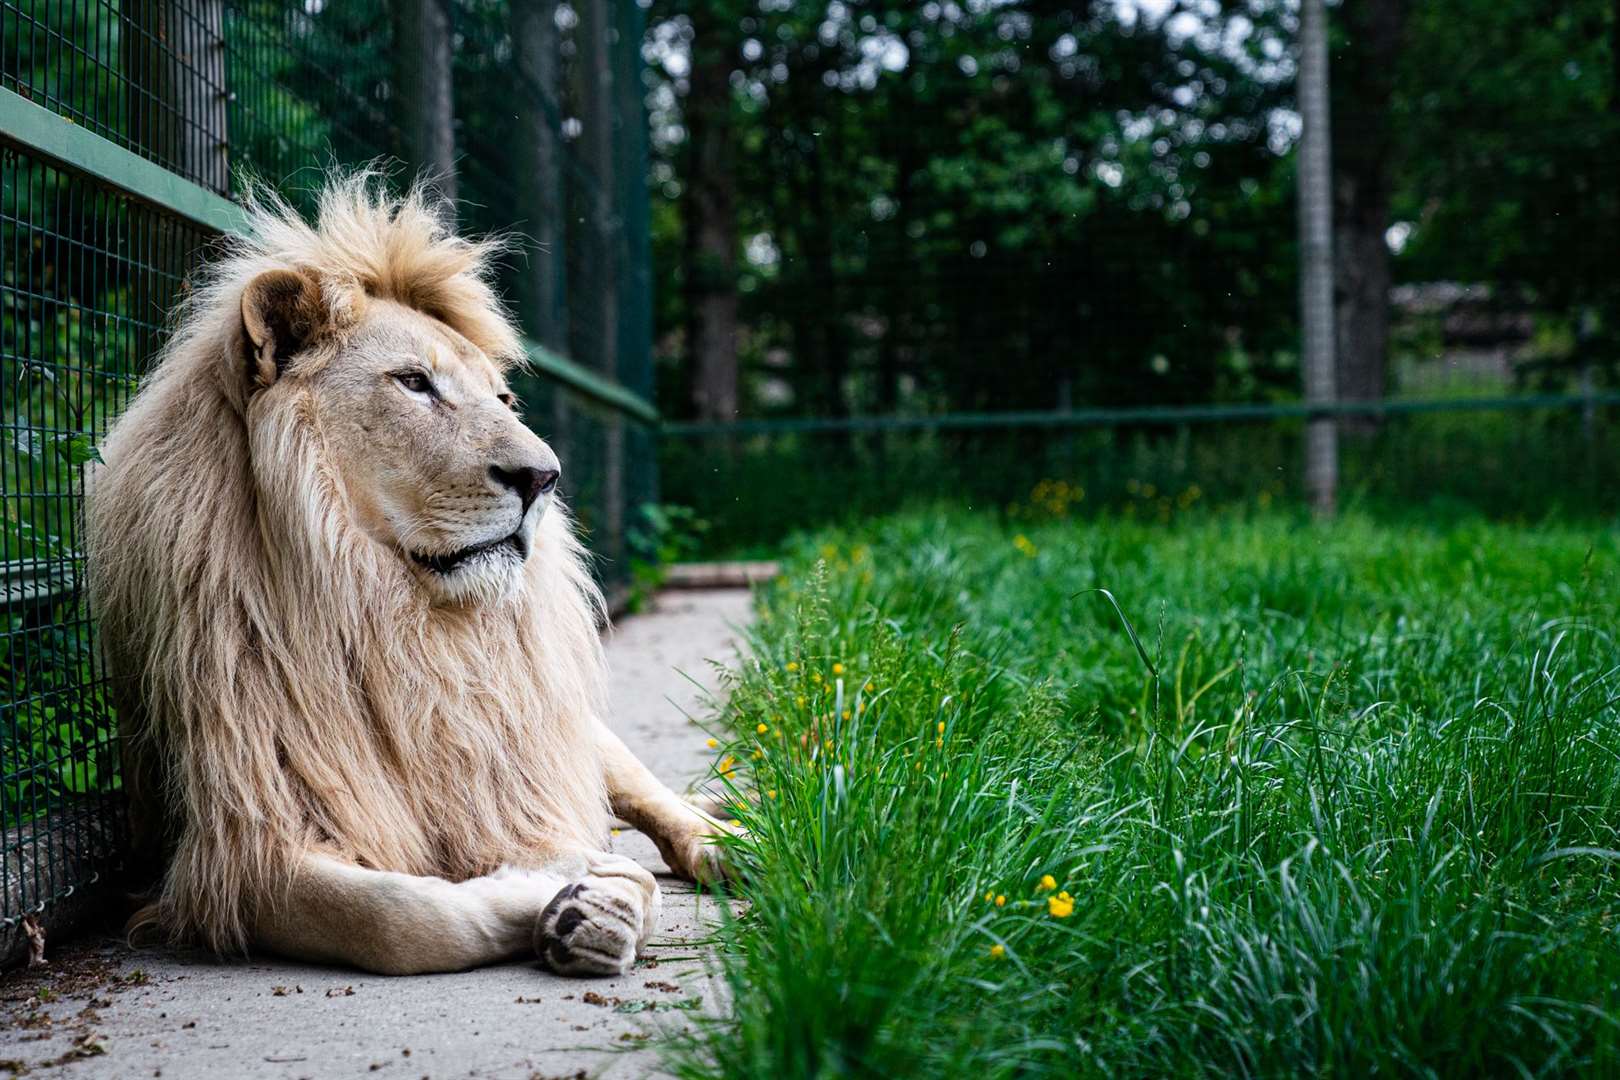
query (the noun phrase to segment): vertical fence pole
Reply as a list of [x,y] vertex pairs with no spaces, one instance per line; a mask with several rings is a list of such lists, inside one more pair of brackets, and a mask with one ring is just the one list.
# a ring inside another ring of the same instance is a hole
[[[511,13],[516,64],[520,85],[518,180],[525,202],[520,213],[535,245],[521,302],[525,304],[529,330],[539,343],[564,355],[570,350],[567,293],[568,193],[562,133],[561,78],[561,38],[557,22],[557,0],[512,0]],[[550,393],[550,429],[544,433],[565,464],[572,459],[571,430],[572,409],[568,395],[559,388]]]
[[[650,399],[655,393],[652,369],[653,314],[653,283],[648,180],[648,121],[641,49],[645,36],[645,17],[641,4],[619,3],[615,47],[614,88],[617,131],[618,218],[623,262],[619,279],[619,318],[617,379],[629,389]],[[658,500],[656,444],[647,430],[632,430],[626,454],[625,507],[633,529],[635,510],[642,504]]]
[[[1330,405],[1336,400],[1328,67],[1326,14],[1323,0],[1301,0],[1297,97],[1303,127],[1296,159],[1300,249],[1300,303],[1305,401],[1310,405]],[[1332,516],[1336,510],[1339,463],[1336,421],[1330,415],[1314,414],[1307,421],[1305,453],[1305,483],[1311,503],[1318,516]]]
[[391,0],[394,41],[394,90],[398,103],[397,117],[401,140],[400,154],[410,168],[429,181],[443,198],[453,205],[457,195],[453,122],[451,23],[447,0]]
[[526,204],[517,213],[536,248],[526,275],[525,303],[529,329],[539,343],[559,352],[566,352],[564,241],[566,230],[563,207],[564,183],[559,92],[560,45],[557,23],[557,0],[512,0],[511,11],[516,66],[520,81],[518,180]]
[[[591,268],[587,284],[593,299],[591,335],[594,354],[581,357],[610,376],[618,374],[619,282],[626,261],[618,214],[615,132],[613,42],[615,35],[612,0],[585,0],[581,5],[578,43],[582,157],[593,188],[589,192],[590,235],[585,253]],[[602,489],[604,493],[601,533],[620,549],[625,519],[624,424],[622,414],[615,411],[605,421]],[[623,550],[613,550],[611,557],[623,557]]]
[[578,56],[582,158],[592,185],[588,200],[591,233],[587,255],[595,271],[587,286],[592,290],[596,311],[591,330],[596,355],[582,358],[599,366],[606,373],[614,373],[617,355],[618,306],[617,281],[622,237],[617,226],[612,44],[612,0],[585,0],[580,5]]
[[614,47],[614,105],[617,129],[618,221],[623,261],[619,286],[619,380],[643,396],[652,396],[652,266],[648,180],[648,125],[641,53],[645,30],[644,15],[640,4],[621,4]]

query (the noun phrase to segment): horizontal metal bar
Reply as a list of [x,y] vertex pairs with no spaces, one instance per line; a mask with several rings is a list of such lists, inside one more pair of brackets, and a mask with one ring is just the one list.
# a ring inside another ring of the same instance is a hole
[[242,209],[234,203],[102,137],[12,91],[0,88],[0,139],[98,181],[187,221],[215,231],[239,231],[245,219]]
[[[240,232],[247,222],[242,207],[90,131],[12,91],[0,88],[0,141],[98,181],[147,204],[215,232]],[[625,387],[535,343],[524,342],[531,366],[586,397],[650,424],[658,423],[655,405]]]
[[649,424],[657,424],[659,417],[657,410],[651,403],[615,381],[603,377],[569,359],[525,338],[524,344],[530,367],[546,374],[581,394]]
[[1469,411],[1496,411],[1614,405],[1620,404],[1620,392],[1589,395],[1542,395],[1513,397],[1343,402],[1314,405],[1298,402],[1263,404],[1239,404],[985,413],[959,413],[912,417],[876,416],[837,418],[797,418],[746,420],[731,422],[669,422],[661,425],[660,434],[675,437],[690,437],[857,432],[1016,428],[1108,427],[1132,424],[1176,425],[1213,422],[1252,421],[1325,416],[1377,415]]

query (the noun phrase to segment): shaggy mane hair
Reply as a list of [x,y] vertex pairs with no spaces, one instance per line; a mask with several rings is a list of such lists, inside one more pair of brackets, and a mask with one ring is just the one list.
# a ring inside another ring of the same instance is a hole
[[[443,321],[505,366],[519,357],[518,337],[487,282],[494,242],[459,239],[420,192],[388,197],[374,174],[334,178],[324,189],[313,228],[274,196],[250,200],[246,232],[229,240],[178,317],[170,342],[103,446],[86,512],[92,598],[119,708],[136,851],[162,878],[137,921],[224,952],[246,950],[258,914],[283,897],[303,854],[317,850],[373,868],[462,880],[573,845],[601,847],[609,824],[601,768],[588,725],[601,709],[600,598],[566,513],[555,505],[542,520],[520,590],[498,603],[442,608],[430,605],[402,559],[358,530],[321,431],[321,396],[304,375],[336,361],[373,298],[392,299]],[[251,279],[275,269],[299,271],[319,283],[327,315],[311,346],[268,391],[255,387],[244,360],[241,297]]]

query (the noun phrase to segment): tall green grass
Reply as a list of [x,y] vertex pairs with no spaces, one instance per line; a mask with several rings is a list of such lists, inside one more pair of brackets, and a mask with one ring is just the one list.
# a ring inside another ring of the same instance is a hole
[[725,929],[722,963],[735,1015],[675,1047],[679,1071],[692,1076],[1372,1075],[1611,1075],[1620,1071],[1620,651],[1614,638],[1620,545],[1613,533],[1556,526],[1382,525],[1354,517],[1327,528],[1285,515],[1195,518],[1172,528],[1109,519],[1013,530],[968,512],[910,515],[804,543],[762,598],[753,663],[738,674],[721,718],[728,741],[718,761],[752,833],[745,914]]

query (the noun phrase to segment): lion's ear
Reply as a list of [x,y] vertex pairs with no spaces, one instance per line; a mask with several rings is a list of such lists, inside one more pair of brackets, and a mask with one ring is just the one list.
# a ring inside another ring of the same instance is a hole
[[242,294],[241,307],[248,377],[261,388],[270,386],[285,368],[290,359],[309,345],[321,328],[325,318],[320,288],[315,281],[303,274],[290,270],[278,269],[264,272],[251,280]]

